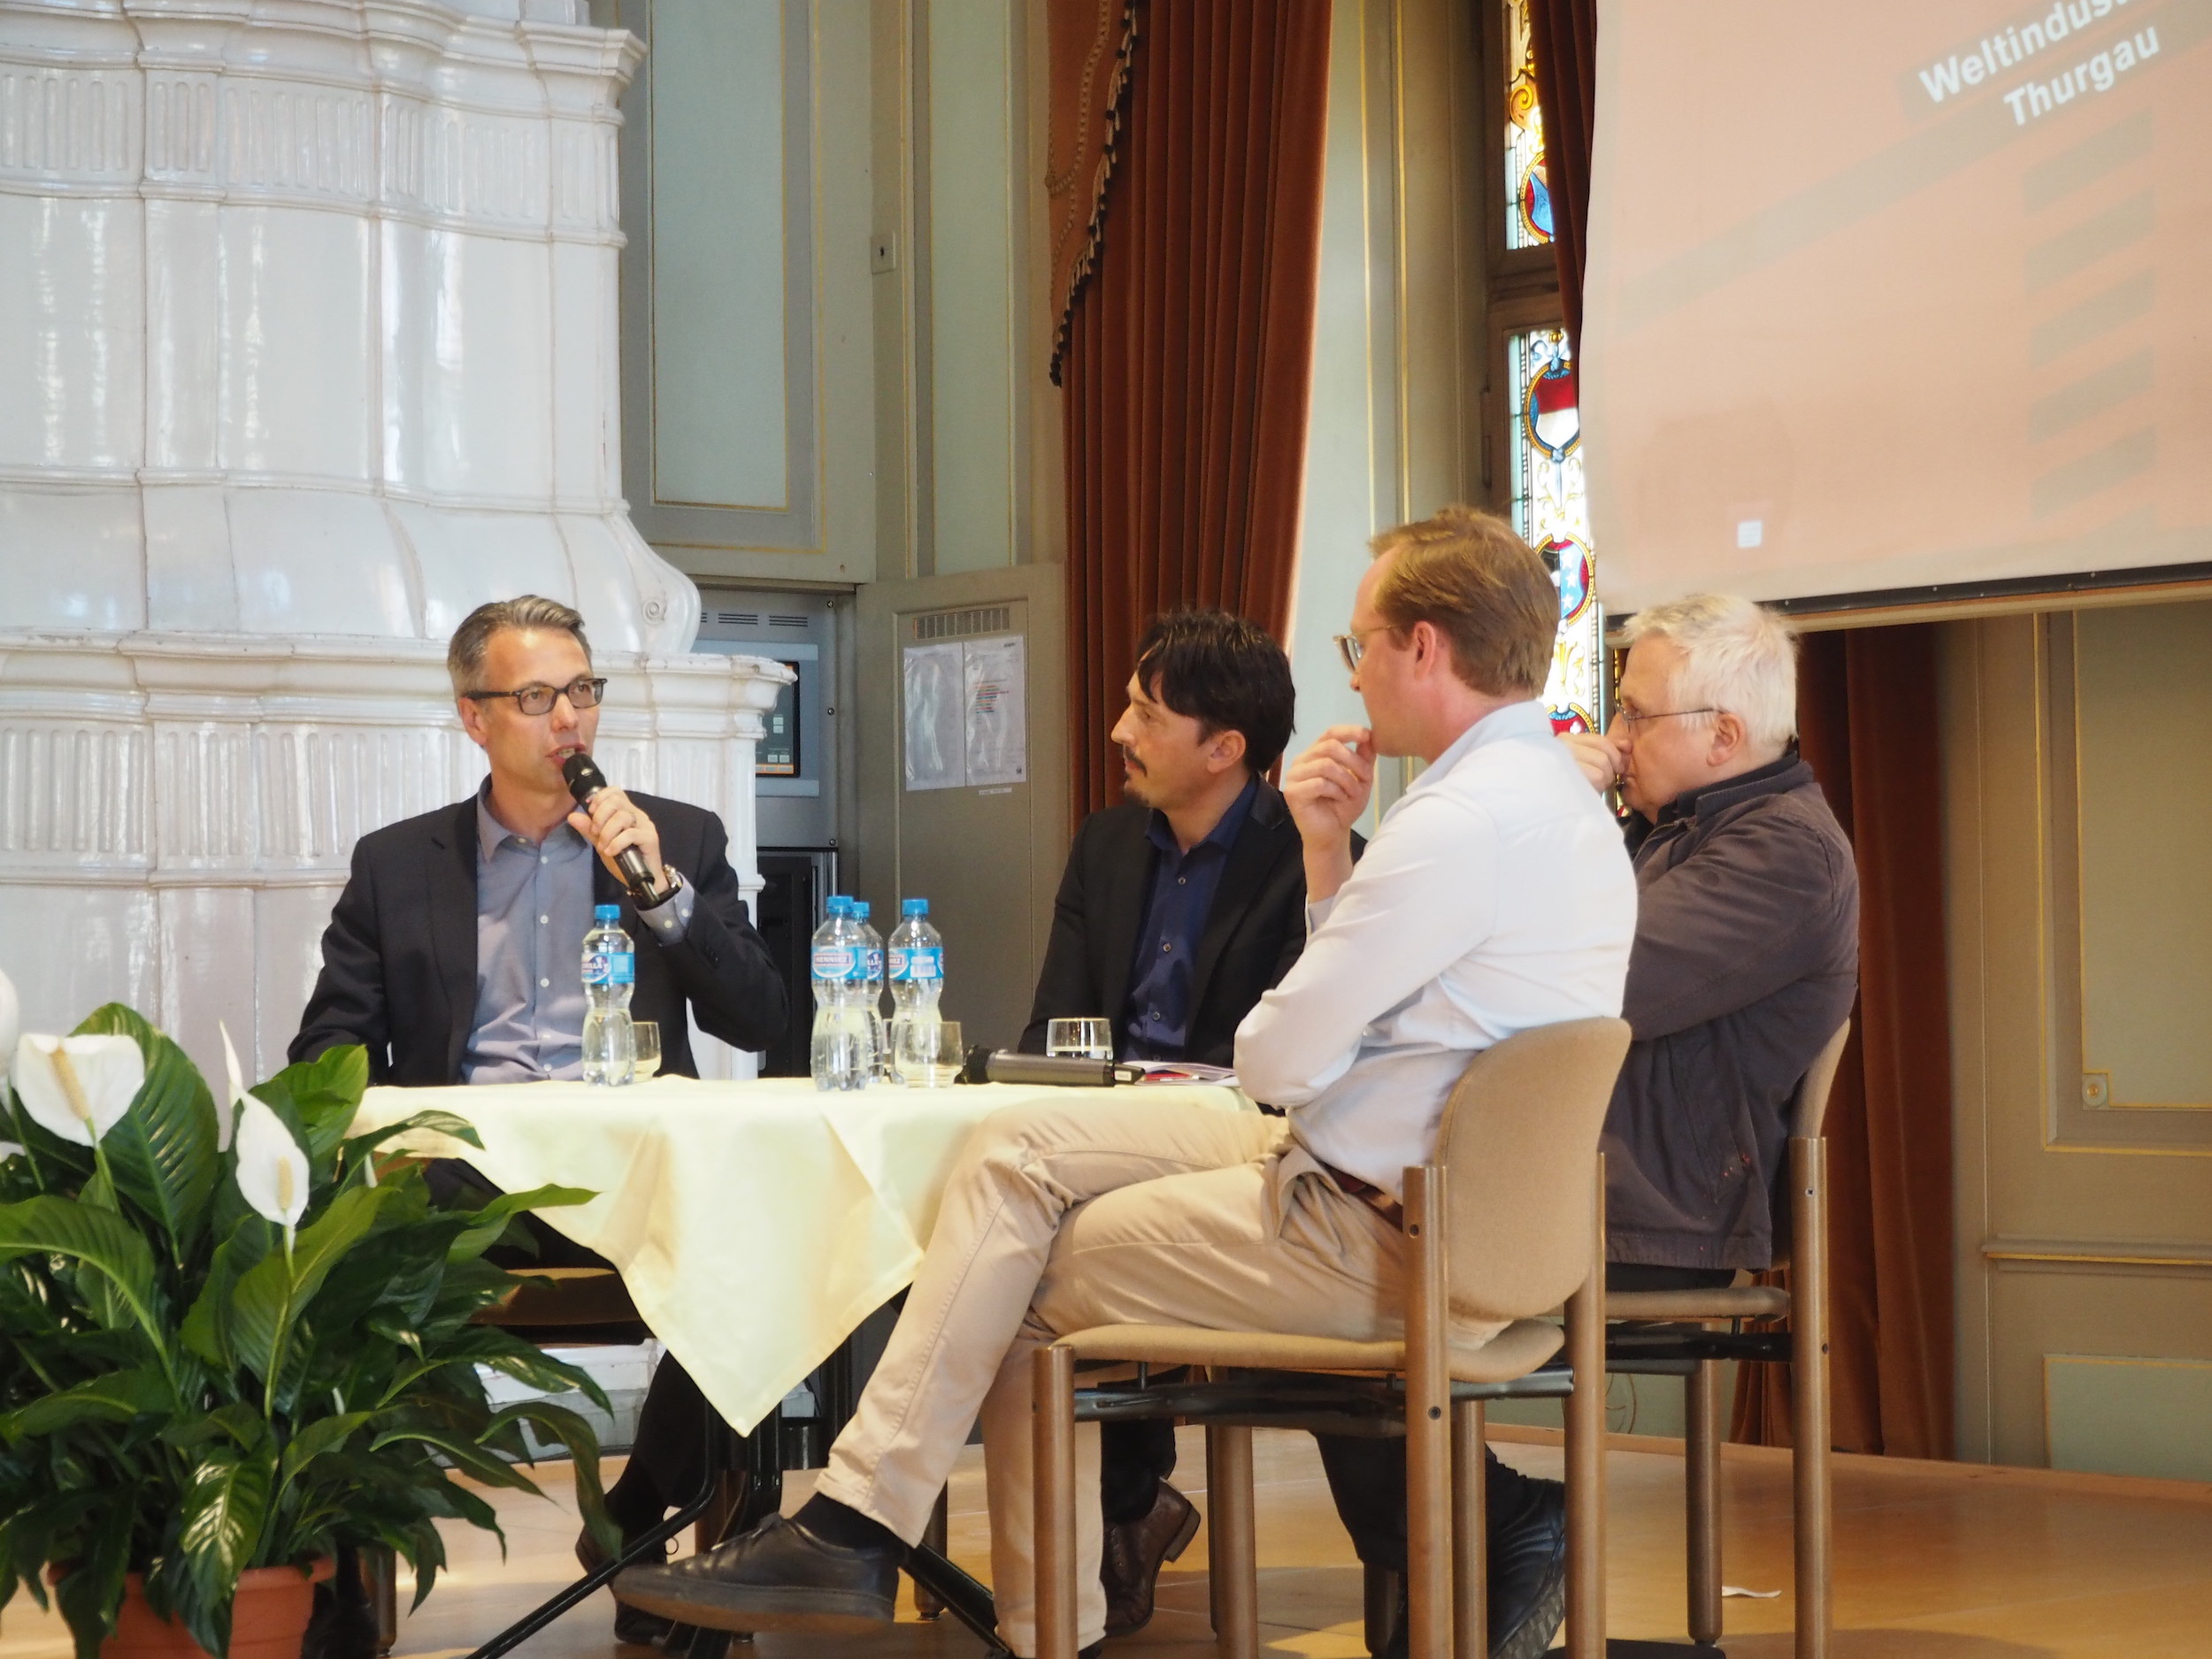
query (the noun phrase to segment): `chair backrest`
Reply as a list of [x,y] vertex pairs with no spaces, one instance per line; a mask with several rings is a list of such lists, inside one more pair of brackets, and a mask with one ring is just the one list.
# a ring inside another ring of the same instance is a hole
[[1847,1018],[1839,1025],[1800,1081],[1793,1102],[1791,1134],[1794,1137],[1819,1138],[1832,1084],[1850,1033],[1850,1020]]
[[1448,1173],[1448,1287],[1453,1310],[1471,1318],[1492,1320],[1536,1317],[1559,1307],[1583,1282],[1590,1269],[1595,1162],[1600,1133],[1630,1038],[1630,1027],[1618,1018],[1586,1018],[1537,1027],[1516,1034],[1474,1056],[1448,1102],[1437,1151]]

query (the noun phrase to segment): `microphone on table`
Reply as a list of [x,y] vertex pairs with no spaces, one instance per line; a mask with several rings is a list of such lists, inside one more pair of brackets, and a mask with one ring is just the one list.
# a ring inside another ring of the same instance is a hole
[[[634,845],[617,853],[615,862],[635,902],[641,909],[649,909],[665,901],[669,895],[661,889],[648,868],[642,853]],[[572,754],[562,764],[563,775],[575,801],[586,810],[595,795],[609,787],[604,776],[588,754],[580,751]]]

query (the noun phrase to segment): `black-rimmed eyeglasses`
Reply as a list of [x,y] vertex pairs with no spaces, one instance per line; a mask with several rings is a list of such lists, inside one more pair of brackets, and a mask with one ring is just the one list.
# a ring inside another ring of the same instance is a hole
[[537,716],[550,712],[557,697],[565,696],[572,709],[580,710],[594,708],[601,703],[608,680],[604,678],[580,677],[562,687],[532,685],[511,691],[472,691],[461,694],[468,699],[480,702],[501,698],[514,698],[518,711],[526,716]]

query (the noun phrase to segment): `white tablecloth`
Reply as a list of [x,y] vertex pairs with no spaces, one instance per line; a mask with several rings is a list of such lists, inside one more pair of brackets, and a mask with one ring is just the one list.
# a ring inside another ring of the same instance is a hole
[[1213,1110],[1253,1110],[1234,1088],[1160,1085],[1114,1090],[991,1085],[919,1091],[880,1087],[856,1093],[821,1093],[806,1079],[725,1083],[670,1078],[619,1089],[559,1082],[492,1087],[368,1090],[353,1127],[357,1134],[434,1109],[465,1118],[484,1141],[480,1151],[442,1136],[410,1136],[403,1145],[421,1156],[463,1156],[506,1192],[555,1183],[598,1192],[588,1205],[544,1210],[543,1220],[618,1267],[639,1312],[734,1429],[748,1432],[872,1310],[910,1281],[932,1230],[943,1183],[971,1127],[1005,1105],[1048,1102],[1073,1110],[1110,1098]]

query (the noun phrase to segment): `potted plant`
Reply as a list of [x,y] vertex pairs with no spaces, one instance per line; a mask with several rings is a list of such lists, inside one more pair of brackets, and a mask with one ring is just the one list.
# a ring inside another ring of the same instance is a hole
[[231,1078],[221,1106],[178,1046],[125,1006],[110,1004],[66,1039],[27,1034],[14,1048],[0,1104],[0,1607],[19,1584],[45,1606],[47,1577],[82,1659],[95,1659],[123,1618],[135,1631],[165,1623],[214,1656],[228,1652],[234,1615],[271,1583],[291,1604],[280,1648],[296,1655],[307,1617],[309,1571],[341,1546],[388,1547],[415,1565],[419,1605],[445,1558],[436,1522],[456,1518],[497,1532],[494,1510],[452,1473],[535,1493],[521,1471],[526,1421],[569,1448],[588,1523],[612,1547],[598,1488],[596,1436],[577,1413],[535,1402],[492,1409],[478,1367],[605,1402],[589,1377],[472,1317],[514,1288],[511,1275],[481,1259],[519,1210],[586,1200],[578,1189],[546,1187],[467,1210],[434,1205],[417,1164],[391,1156],[386,1143],[413,1127],[479,1144],[465,1122],[432,1112],[368,1135],[348,1135],[367,1076],[364,1049],[339,1048],[245,1090],[225,1033]]

